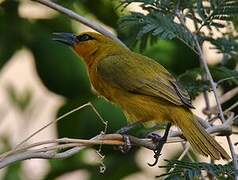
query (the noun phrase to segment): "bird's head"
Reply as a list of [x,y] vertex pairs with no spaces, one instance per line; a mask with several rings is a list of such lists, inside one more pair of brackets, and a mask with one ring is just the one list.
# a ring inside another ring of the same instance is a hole
[[78,54],[83,57],[86,61],[88,61],[96,56],[99,51],[102,52],[105,48],[110,46],[114,44],[115,45],[116,44],[113,40],[108,37],[105,36],[98,33],[92,32],[85,32],[78,35],[75,35],[71,33],[55,33],[53,34],[54,36],[53,40],[63,43],[72,47],[76,52]]

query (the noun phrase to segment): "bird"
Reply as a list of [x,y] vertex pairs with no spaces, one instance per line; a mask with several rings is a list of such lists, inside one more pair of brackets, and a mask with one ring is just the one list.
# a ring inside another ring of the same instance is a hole
[[78,35],[71,33],[54,33],[54,40],[65,44],[71,47],[83,60],[87,68],[89,78],[92,86],[98,95],[119,106],[122,110],[130,123],[157,124],[166,123],[172,123],[180,128],[184,136],[191,145],[194,150],[200,154],[207,157],[209,156],[214,160],[224,159],[229,161],[230,157],[221,145],[210,135],[206,131],[200,124],[191,110],[193,107],[189,94],[169,71],[156,61],[150,58],[134,52],[128,49],[109,37],[95,32],[84,32]]

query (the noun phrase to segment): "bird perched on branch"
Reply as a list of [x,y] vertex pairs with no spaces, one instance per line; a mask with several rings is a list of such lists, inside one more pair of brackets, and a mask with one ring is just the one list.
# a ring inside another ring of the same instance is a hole
[[167,122],[177,125],[182,131],[184,136],[190,143],[192,147],[199,153],[205,156],[210,156],[213,160],[218,160],[221,158],[228,160],[230,157],[217,141],[207,133],[203,127],[198,123],[190,108],[193,108],[188,93],[183,89],[172,75],[161,65],[155,61],[149,58],[131,51],[120,45],[111,39],[103,35],[92,32],[86,32],[77,36],[70,33],[55,33],[55,37],[54,40],[64,43],[72,47],[76,53],[82,57],[87,67],[91,83],[98,94],[121,107],[130,122],[139,122],[144,123],[153,122],[157,124]]

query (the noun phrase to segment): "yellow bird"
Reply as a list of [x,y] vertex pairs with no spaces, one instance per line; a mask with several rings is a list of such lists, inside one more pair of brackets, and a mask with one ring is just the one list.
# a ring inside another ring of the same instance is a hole
[[92,32],[86,32],[77,36],[70,33],[56,33],[56,38],[53,39],[63,43],[64,43],[72,47],[84,60],[86,64],[91,83],[93,87],[99,95],[104,97],[115,104],[119,105],[122,109],[130,122],[138,122],[145,123],[152,122],[156,124],[168,122],[175,124],[182,130],[184,136],[190,143],[192,147],[199,153],[205,156],[210,156],[213,160],[218,160],[221,158],[228,160],[230,157],[218,142],[206,132],[204,128],[198,123],[195,117],[189,108],[193,107],[188,94],[178,83],[174,77],[161,65],[155,61],[147,57],[131,51],[122,46],[106,36]]

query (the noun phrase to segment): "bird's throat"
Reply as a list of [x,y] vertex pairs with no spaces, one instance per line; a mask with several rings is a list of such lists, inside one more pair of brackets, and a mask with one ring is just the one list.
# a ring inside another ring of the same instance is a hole
[[84,60],[87,65],[87,66],[91,67],[96,57],[96,55],[98,50],[99,49],[95,47],[93,48],[79,48],[81,49],[75,48],[75,50]]

